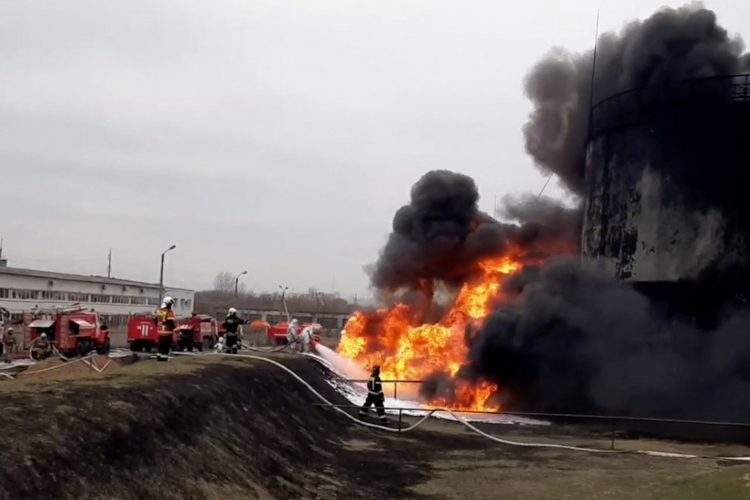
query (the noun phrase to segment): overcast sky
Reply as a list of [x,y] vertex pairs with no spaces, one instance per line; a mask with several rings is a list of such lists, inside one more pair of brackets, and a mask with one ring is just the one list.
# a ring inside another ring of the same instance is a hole
[[[363,296],[369,287],[363,266],[374,261],[387,236],[394,211],[407,200],[410,187],[428,169],[453,169],[473,176],[480,188],[482,208],[491,212],[495,195],[539,190],[545,181],[524,151],[521,128],[531,107],[522,92],[523,78],[531,66],[554,45],[583,51],[592,45],[596,8],[601,5],[601,31],[617,29],[627,20],[648,15],[665,2],[641,1],[499,2],[419,0],[338,1],[232,0],[0,0],[0,231],[10,266],[105,274],[107,248],[113,248],[113,272],[118,277],[158,282],[159,254],[173,243],[178,247],[167,255],[166,282],[174,286],[209,288],[217,271],[250,271],[243,281],[253,289],[274,290],[281,282],[300,292],[310,287]],[[706,1],[729,31],[750,37],[750,1]],[[562,189],[551,184],[548,192],[562,197]]]

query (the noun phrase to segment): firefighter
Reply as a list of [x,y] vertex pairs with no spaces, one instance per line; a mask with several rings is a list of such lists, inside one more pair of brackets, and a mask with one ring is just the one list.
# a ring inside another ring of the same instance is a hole
[[236,354],[238,350],[240,340],[239,335],[240,326],[246,323],[239,316],[238,318],[237,311],[234,307],[228,309],[228,314],[223,324],[225,331],[225,338],[226,348],[229,353]]
[[176,325],[176,315],[172,308],[175,301],[170,297],[164,297],[161,308],[156,311],[155,319],[157,327],[159,327],[158,336],[158,344],[157,361],[168,361],[168,357],[173,341],[173,336]]
[[300,338],[300,348],[301,352],[311,352],[313,342],[314,338],[314,330],[312,326],[306,326],[302,331]]
[[375,366],[367,383],[368,395],[362,408],[360,409],[359,414],[361,418],[366,416],[369,411],[370,406],[374,404],[377,410],[378,417],[383,423],[387,423],[387,419],[384,408],[384,401],[385,399],[382,387],[382,382],[380,378],[380,366]]
[[31,354],[34,359],[41,360],[45,359],[50,356],[50,344],[47,337],[47,333],[43,333],[33,341],[30,350]]
[[11,363],[12,359],[11,357],[11,353],[14,349],[15,345],[15,337],[13,328],[8,328],[3,334],[2,338],[4,362]]
[[295,349],[297,344],[299,340],[298,332],[299,326],[297,319],[292,319],[288,327],[287,334],[287,343],[291,349]]

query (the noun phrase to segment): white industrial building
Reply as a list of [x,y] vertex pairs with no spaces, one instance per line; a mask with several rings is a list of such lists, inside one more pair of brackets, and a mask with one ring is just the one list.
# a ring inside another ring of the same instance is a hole
[[[160,303],[159,284],[96,276],[88,276],[54,272],[7,267],[4,260],[0,260],[0,307],[7,309],[15,319],[23,314],[37,310],[46,310],[67,307],[78,302],[83,307],[97,311],[109,324],[121,324],[133,315],[153,313]],[[195,291],[165,286],[165,294],[175,298],[175,311],[178,316],[188,315],[193,311]]]

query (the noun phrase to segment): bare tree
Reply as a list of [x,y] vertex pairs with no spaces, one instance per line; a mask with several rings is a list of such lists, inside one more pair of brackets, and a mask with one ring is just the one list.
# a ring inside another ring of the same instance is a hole
[[217,274],[214,280],[214,290],[219,292],[232,293],[234,292],[234,278],[232,274],[225,271]]

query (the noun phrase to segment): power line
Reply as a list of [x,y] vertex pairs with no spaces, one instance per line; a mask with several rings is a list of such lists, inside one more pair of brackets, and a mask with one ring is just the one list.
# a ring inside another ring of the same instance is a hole
[[550,181],[554,174],[555,173],[549,173],[551,174],[547,177],[546,181],[538,194],[537,199],[539,199],[542,195]]

